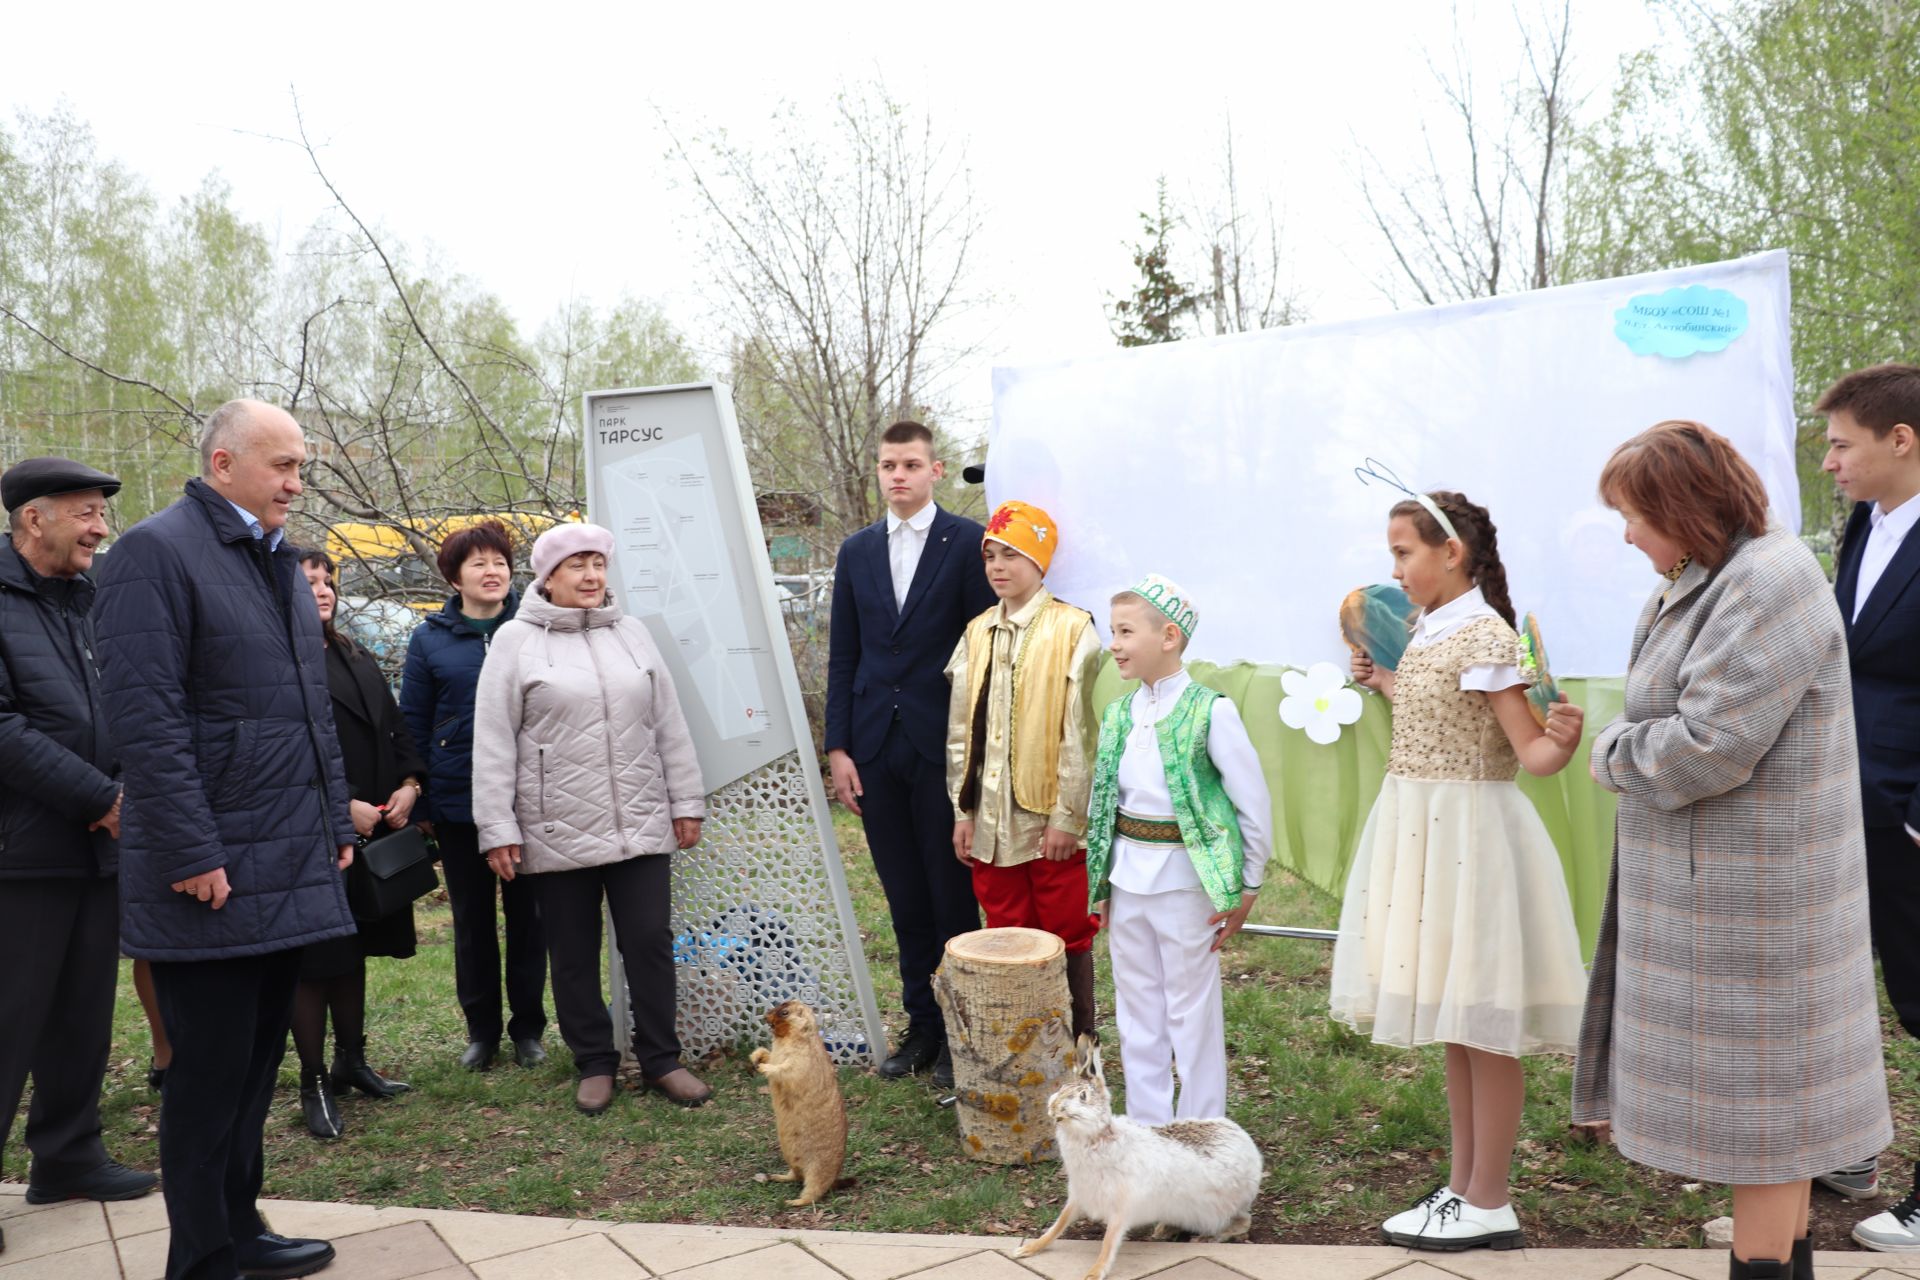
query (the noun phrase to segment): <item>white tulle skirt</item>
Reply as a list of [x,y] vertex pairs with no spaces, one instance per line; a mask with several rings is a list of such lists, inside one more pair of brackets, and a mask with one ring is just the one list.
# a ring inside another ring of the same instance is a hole
[[1422,781],[1389,775],[1366,822],[1349,875],[1331,969],[1331,1016],[1378,1043],[1406,1047],[1448,1042],[1510,1056],[1576,1052],[1587,976],[1558,854],[1538,815],[1513,782]]

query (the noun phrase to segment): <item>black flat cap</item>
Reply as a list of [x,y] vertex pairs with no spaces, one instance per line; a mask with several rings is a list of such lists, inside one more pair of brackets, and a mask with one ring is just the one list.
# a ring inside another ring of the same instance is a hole
[[111,497],[122,487],[119,479],[78,462],[60,457],[41,457],[23,460],[0,475],[0,503],[9,511],[36,499],[61,494],[98,490]]

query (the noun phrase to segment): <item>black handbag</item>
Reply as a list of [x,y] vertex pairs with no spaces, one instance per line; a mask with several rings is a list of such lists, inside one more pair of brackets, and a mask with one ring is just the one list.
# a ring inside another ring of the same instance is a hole
[[439,882],[433,867],[433,850],[424,831],[416,826],[410,826],[359,842],[347,875],[347,893],[351,911],[357,921],[369,923],[395,913],[438,887]]

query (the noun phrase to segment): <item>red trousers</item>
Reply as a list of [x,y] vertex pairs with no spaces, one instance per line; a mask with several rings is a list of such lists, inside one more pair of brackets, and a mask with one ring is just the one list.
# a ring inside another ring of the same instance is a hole
[[1041,857],[1013,866],[995,866],[976,861],[972,863],[973,887],[989,928],[1022,927],[1044,930],[1061,938],[1068,953],[1088,952],[1098,930],[1098,921],[1088,913],[1088,887],[1085,850],[1077,850],[1072,859],[1054,862]]

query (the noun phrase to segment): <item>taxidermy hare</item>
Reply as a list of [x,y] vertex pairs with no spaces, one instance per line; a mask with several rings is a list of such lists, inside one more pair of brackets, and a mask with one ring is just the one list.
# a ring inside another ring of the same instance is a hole
[[788,1000],[775,1007],[764,1017],[773,1030],[773,1048],[757,1047],[749,1059],[768,1080],[781,1154],[789,1172],[771,1177],[771,1181],[803,1183],[799,1197],[785,1202],[794,1208],[815,1203],[840,1185],[848,1128],[845,1104],[834,1067],[821,1037],[813,1010],[801,1001]]
[[1263,1163],[1253,1139],[1237,1124],[1228,1119],[1180,1120],[1152,1127],[1113,1114],[1096,1044],[1084,1034],[1077,1040],[1074,1075],[1047,1103],[1068,1183],[1068,1200],[1055,1223],[1040,1237],[1022,1246],[1014,1257],[1028,1257],[1050,1246],[1066,1228],[1082,1217],[1107,1224],[1101,1250],[1085,1280],[1104,1280],[1128,1231],[1152,1224],[1190,1232],[1207,1239],[1233,1239],[1248,1232],[1251,1206],[1261,1184]]

